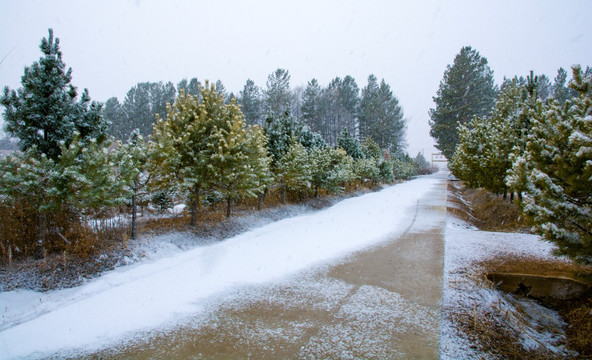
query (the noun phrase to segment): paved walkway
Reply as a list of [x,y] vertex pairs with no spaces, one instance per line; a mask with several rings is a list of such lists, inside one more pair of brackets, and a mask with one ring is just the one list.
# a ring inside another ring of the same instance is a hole
[[178,329],[166,334],[150,334],[149,340],[119,349],[117,354],[106,352],[97,355],[111,358],[226,359],[315,359],[323,358],[340,359],[438,359],[444,249],[444,229],[446,221],[446,181],[443,177],[441,182],[426,197],[419,199],[412,219],[403,235],[380,245],[349,257],[342,262],[296,276],[278,284],[241,288],[219,300],[206,312],[209,316],[192,319]]

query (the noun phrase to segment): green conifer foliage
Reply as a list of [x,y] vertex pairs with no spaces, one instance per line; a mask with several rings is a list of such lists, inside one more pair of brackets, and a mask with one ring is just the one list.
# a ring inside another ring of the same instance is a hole
[[269,160],[262,145],[265,139],[257,128],[245,129],[244,117],[237,104],[233,101],[228,104],[224,104],[224,98],[216,92],[215,87],[206,82],[206,87],[201,87],[199,96],[186,95],[183,90],[175,103],[168,108],[166,120],[159,118],[154,129],[152,159],[161,171],[162,176],[159,182],[165,187],[176,184],[186,193],[191,204],[191,225],[196,224],[198,210],[201,203],[201,195],[217,190],[230,204],[233,199],[244,196],[250,197],[262,192],[269,178],[267,167]]
[[76,88],[70,84],[72,77],[72,69],[66,69],[59,46],[59,39],[54,38],[52,29],[49,29],[49,37],[42,39],[40,47],[43,54],[39,61],[26,68],[21,79],[22,88],[10,91],[7,86],[0,98],[0,104],[5,107],[4,118],[7,124],[7,131],[20,139],[19,145],[23,151],[34,146],[39,154],[44,154],[56,161],[60,154],[60,144],[64,142],[68,143],[72,140],[74,132],[78,132],[82,140],[93,138],[100,142],[104,140],[106,127],[101,116],[101,104],[91,101],[86,88],[78,101]]
[[494,83],[493,72],[489,67],[486,59],[470,47],[463,47],[460,52],[455,58],[452,65],[448,65],[434,100],[436,107],[429,110],[431,130],[430,134],[436,141],[436,147],[441,150],[447,158],[451,160],[459,141],[458,126],[468,124],[476,116],[483,117],[487,115],[494,105],[497,90]]
[[277,166],[276,179],[282,190],[282,203],[285,203],[286,199],[286,191],[296,191],[301,192],[307,190],[311,179],[311,171],[307,152],[303,145],[293,139],[286,153],[281,158]]
[[314,196],[317,197],[320,189],[336,194],[343,192],[345,183],[352,180],[353,176],[352,172],[353,160],[342,148],[336,148],[326,147],[324,148],[314,148],[309,151],[309,162],[311,165],[311,183],[314,190]]
[[363,151],[362,153],[362,148],[358,139],[351,135],[347,129],[348,128],[344,128],[341,133],[337,140],[337,143],[339,147],[346,151],[346,153],[354,159],[358,159],[364,156]]
[[515,156],[513,168],[508,178],[509,187],[523,189],[525,193],[523,207],[524,212],[531,217],[538,232],[547,240],[554,242],[557,246],[557,253],[587,264],[592,264],[592,91],[592,78],[583,74],[580,67],[576,65],[573,69],[573,80],[569,86],[580,95],[569,103],[550,102],[546,107],[540,101],[530,112],[532,129],[529,135],[524,156]]
[[149,160],[150,157],[148,145],[138,129],[133,131],[126,144],[119,143],[117,151],[115,155],[118,173],[125,185],[125,189],[131,198],[131,210],[132,214],[131,233],[131,239],[136,238],[137,232],[136,225],[136,219],[137,207],[139,198],[146,195],[145,189],[156,172]]

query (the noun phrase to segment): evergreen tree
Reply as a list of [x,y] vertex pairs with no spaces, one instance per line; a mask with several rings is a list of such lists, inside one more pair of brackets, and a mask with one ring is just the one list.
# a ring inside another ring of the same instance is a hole
[[267,140],[267,147],[272,158],[272,164],[275,165],[279,159],[283,156],[291,144],[293,138],[295,139],[307,149],[319,147],[324,148],[326,144],[320,135],[310,130],[308,126],[297,123],[289,113],[284,113],[283,116],[276,118],[271,114],[267,117],[264,129]]
[[268,79],[266,83],[267,88],[264,92],[265,102],[268,111],[278,116],[281,116],[289,110],[291,97],[290,88],[290,76],[287,70],[278,68],[278,69],[268,76]]
[[147,186],[150,180],[155,173],[155,169],[151,168],[152,163],[149,161],[150,157],[148,145],[138,130],[134,130],[125,144],[119,144],[116,155],[116,162],[118,166],[119,175],[122,179],[131,198],[131,211],[132,215],[131,232],[131,239],[136,238],[137,232],[137,223],[136,219],[138,198],[146,194],[142,192]]
[[420,152],[419,151],[417,155],[413,160],[417,163],[419,170],[423,170],[430,169],[431,167],[430,163],[425,159],[424,155]]
[[347,76],[344,80],[338,77],[332,80],[328,87],[322,91],[323,101],[322,100],[325,131],[324,135],[327,142],[331,144],[336,144],[338,137],[343,128],[347,129],[350,133],[355,134],[357,130],[358,96],[359,90],[355,81],[351,76]]
[[407,154],[400,151],[394,154],[393,167],[393,174],[395,179],[401,179],[406,180],[410,179],[418,174],[418,166]]
[[289,105],[290,112],[294,118],[297,123],[302,123],[303,119],[302,107],[303,103],[303,96],[304,90],[302,86],[297,86],[291,91],[290,98],[290,107]]
[[181,95],[181,90],[183,90],[186,95],[199,95],[199,90],[200,82],[194,77],[189,81],[186,79],[181,80],[177,85],[177,96]]
[[108,127],[109,135],[114,137],[120,139],[124,136],[122,132],[124,132],[122,128],[126,121],[126,117],[121,105],[117,98],[118,97],[110,97],[105,103],[102,110],[102,115]]
[[304,121],[310,128],[313,132],[322,133],[323,125],[321,110],[321,92],[322,90],[316,79],[312,79],[307,85],[303,94],[303,100],[301,112],[302,112]]
[[311,171],[306,149],[294,138],[293,138],[289,147],[285,153],[280,159],[277,166],[276,179],[282,190],[282,203],[286,204],[286,191],[297,191],[300,193],[308,188],[308,185],[311,180]]
[[366,157],[357,159],[354,163],[354,172],[356,176],[359,180],[362,186],[369,182],[373,185],[377,183],[380,176],[380,171],[378,166],[378,162],[373,158],[367,158]]
[[538,97],[544,102],[551,97],[552,89],[552,85],[549,79],[546,75],[543,74],[538,77],[538,90],[537,88]]
[[379,84],[375,75],[370,75],[368,79],[368,85],[362,91],[362,96],[360,102],[360,133],[363,138],[372,137],[381,148],[388,149],[394,151],[405,148],[404,142],[406,127],[403,111],[397,99],[393,94],[388,84],[383,79]]
[[[132,132],[137,128],[143,136],[149,136],[152,132],[152,128],[156,120],[155,114],[152,110],[151,103],[151,84],[147,82],[139,83],[128,91],[122,105],[122,109],[125,114],[125,122],[121,124],[112,124],[112,126],[118,125],[118,132],[120,135],[119,139],[124,140],[128,139]],[[166,113],[161,115],[165,117]]]
[[323,148],[327,147],[327,144],[320,134],[314,132],[306,125],[298,124],[297,132],[297,136],[300,143],[308,150],[315,148]]
[[230,102],[230,97],[226,89],[221,80],[217,80],[214,87],[215,91],[221,96],[222,96],[226,104]]
[[380,161],[380,160],[382,156],[382,152],[379,145],[370,137],[367,137],[361,145],[362,147],[363,156],[367,158],[372,158],[376,160],[376,161]]
[[48,199],[53,199],[53,211],[66,208],[77,210],[73,212],[91,214],[90,210],[100,214],[103,209],[124,203],[124,182],[117,178],[113,172],[114,160],[114,154],[107,151],[110,142],[100,143],[94,139],[83,141],[81,136],[76,131],[72,140],[68,146],[62,143],[60,158],[52,167],[49,178],[49,186],[47,192]]
[[179,188],[186,193],[190,203],[191,219],[191,225],[196,225],[198,212],[201,203],[201,196],[212,187],[209,182],[207,165],[213,153],[213,149],[209,146],[210,136],[214,130],[216,120],[220,118],[223,105],[223,99],[215,95],[213,91],[201,89],[203,101],[199,101],[198,96],[185,94],[183,90],[173,105],[168,108],[166,120],[158,117],[151,140],[154,148],[152,160],[162,175],[158,183],[163,189],[178,184]]
[[592,263],[592,182],[592,122],[590,116],[592,109],[592,77],[584,75],[580,67],[576,65],[573,69],[573,80],[569,86],[580,95],[567,104],[554,100],[546,106],[540,102],[530,111],[531,127],[524,155],[515,157],[513,167],[508,179],[508,185],[525,191],[523,210],[532,220],[537,231],[547,240],[557,244],[557,253],[587,264]]
[[561,104],[563,104],[567,101],[577,96],[577,92],[570,88],[567,83],[568,74],[566,70],[561,67],[558,70],[557,75],[554,80],[554,83],[552,87],[553,93],[553,98]]
[[341,133],[337,141],[338,146],[344,150],[350,156],[355,160],[363,157],[362,149],[360,143],[355,137],[351,136],[347,128],[344,128]]
[[262,112],[262,102],[259,87],[256,86],[253,80],[248,79],[242,91],[240,91],[238,101],[241,107],[241,109],[245,117],[246,124],[251,125],[263,125]]
[[166,112],[167,104],[174,102],[176,91],[174,85],[170,82],[164,84],[161,82],[156,83],[142,82],[131,88],[128,92],[121,108],[123,112],[124,116],[120,121],[111,120],[111,126],[112,132],[117,139],[122,140],[127,140],[135,129],[138,129],[143,136],[151,135],[153,126],[156,121],[156,115],[158,114],[162,117],[166,117]]
[[258,126],[245,128],[244,117],[238,106],[233,99],[230,104],[225,106],[222,117],[211,135],[208,146],[212,151],[212,155],[207,166],[209,174],[209,180],[214,188],[218,191],[227,202],[227,218],[231,213],[231,205],[233,200],[242,198],[253,197],[262,194],[271,181],[269,166],[271,159],[268,155],[265,145],[266,140]]
[[460,125],[466,125],[476,116],[485,117],[493,107],[497,91],[494,83],[493,72],[487,64],[487,59],[483,57],[475,50],[468,46],[462,48],[459,54],[457,54],[452,65],[448,65],[436,95],[433,100],[437,106],[429,110],[431,130],[430,134],[436,141],[436,146],[448,159],[452,158],[459,140],[457,128]]
[[0,104],[5,107],[4,117],[7,131],[20,139],[19,144],[22,150],[35,147],[39,154],[44,154],[53,160],[57,160],[61,153],[60,143],[65,142],[69,144],[73,137],[74,132],[78,132],[83,140],[94,138],[102,142],[105,138],[106,127],[101,115],[101,104],[91,101],[86,88],[78,102],[76,88],[70,84],[72,77],[72,68],[66,69],[59,46],[59,39],[54,38],[52,29],[49,29],[49,37],[42,39],[40,47],[43,54],[39,61],[26,68],[21,79],[22,87],[15,91],[5,87],[4,92],[0,99]]
[[298,126],[288,113],[284,113],[284,115],[276,118],[271,114],[266,118],[265,134],[267,138],[267,147],[272,158],[272,167],[274,167],[288,150],[292,142],[292,139],[297,137],[298,133]]
[[200,96],[185,95],[184,90],[174,104],[168,108],[166,121],[159,117],[152,139],[153,143],[153,160],[164,174],[161,181],[165,188],[174,183],[178,183],[181,189],[185,191],[191,204],[191,224],[195,226],[202,195],[215,190],[226,199],[229,206],[227,211],[229,215],[231,199],[253,196],[261,192],[269,181],[269,175],[265,169],[268,162],[263,145],[265,139],[255,127],[245,131],[243,114],[234,101],[225,105],[223,96],[216,92],[215,87],[206,82],[206,88],[200,88]]
[[377,78],[372,73],[368,78],[368,84],[361,90],[360,109],[360,123],[359,128],[360,132],[360,136],[363,140],[368,137],[372,137],[373,131],[373,124],[379,116],[379,86]]
[[314,190],[314,196],[317,197],[320,189],[336,194],[343,192],[345,183],[353,178],[352,169],[352,160],[342,148],[336,148],[326,147],[324,148],[316,148],[310,149],[308,153],[309,157],[309,164],[311,164],[311,183]]

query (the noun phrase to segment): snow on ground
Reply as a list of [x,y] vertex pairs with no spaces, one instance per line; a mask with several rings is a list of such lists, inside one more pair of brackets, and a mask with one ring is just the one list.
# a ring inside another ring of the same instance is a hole
[[482,313],[496,311],[509,315],[515,321],[506,323],[510,326],[516,326],[513,330],[522,335],[519,340],[526,348],[535,349],[541,346],[559,354],[570,355],[560,344],[565,342],[564,335],[553,330],[562,328],[565,324],[557,312],[546,308],[529,299],[519,299],[495,289],[489,284],[479,277],[480,272],[474,263],[488,258],[510,256],[521,256],[545,259],[552,258],[553,247],[550,243],[542,241],[539,236],[526,234],[493,232],[480,231],[471,225],[449,215],[447,223],[445,239],[445,258],[443,288],[443,313],[441,326],[440,355],[442,360],[476,359],[474,358],[487,359],[486,355],[480,352],[455,325],[449,316],[456,312],[469,312]]
[[440,180],[433,178],[420,178],[377,192],[343,201],[326,210],[287,219],[266,225],[218,243],[209,244],[158,259],[147,256],[146,261],[115,270],[80,287],[43,293],[24,291],[0,293],[0,309],[3,313],[3,321],[0,328],[0,355],[7,358],[24,358],[39,357],[67,349],[82,348],[87,350],[98,349],[135,332],[161,326],[200,311],[207,299],[236,286],[266,283],[345,255],[402,233],[413,214],[408,210]]

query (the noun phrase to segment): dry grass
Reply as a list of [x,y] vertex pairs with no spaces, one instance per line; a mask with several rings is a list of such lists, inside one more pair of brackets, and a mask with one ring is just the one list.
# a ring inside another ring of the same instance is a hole
[[592,297],[586,300],[569,308],[561,310],[560,313],[568,325],[566,333],[568,340],[568,346],[579,353],[581,359],[592,359]]
[[468,337],[474,347],[485,353],[490,357],[496,359],[521,360],[525,359],[540,360],[563,359],[564,357],[554,354],[550,351],[542,348],[531,350],[525,348],[517,341],[518,335],[507,323],[509,321],[508,314],[503,312],[498,309],[478,309],[474,308],[464,312],[459,311],[451,314],[451,318],[462,330]]
[[454,215],[473,224],[481,230],[490,231],[519,232],[528,232],[529,225],[521,214],[520,209],[508,199],[495,195],[484,189],[471,189],[466,187],[459,181],[449,182],[448,188],[450,194],[449,201],[456,206],[449,209]]

